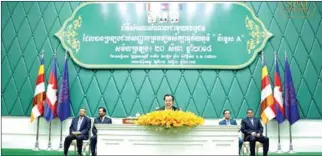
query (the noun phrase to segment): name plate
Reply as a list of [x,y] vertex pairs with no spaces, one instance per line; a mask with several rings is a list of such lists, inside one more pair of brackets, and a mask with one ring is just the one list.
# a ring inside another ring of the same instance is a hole
[[122,124],[135,124],[135,120],[136,122],[137,118],[125,118],[123,119],[122,120]]
[[240,2],[181,2],[160,3],[154,2],[149,3],[135,2],[88,2],[82,4],[73,12],[72,16],[65,21],[62,27],[56,34],[63,46],[69,53],[72,59],[79,65],[83,67],[95,69],[104,68],[164,68],[207,69],[238,69],[243,68],[251,64],[257,55],[264,47],[268,40],[272,35],[265,27],[259,18],[256,17],[254,11],[244,3]]

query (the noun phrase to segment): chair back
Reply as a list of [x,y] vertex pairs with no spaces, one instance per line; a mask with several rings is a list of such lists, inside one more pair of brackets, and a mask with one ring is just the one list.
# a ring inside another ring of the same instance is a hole
[[92,135],[92,131],[94,123],[95,118],[93,119],[89,117],[89,118],[91,121],[91,126],[89,132],[89,139],[90,139]]

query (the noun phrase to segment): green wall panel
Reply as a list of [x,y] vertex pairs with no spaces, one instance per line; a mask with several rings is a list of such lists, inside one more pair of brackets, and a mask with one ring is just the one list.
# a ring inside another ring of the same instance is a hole
[[[237,118],[245,117],[245,110],[251,108],[255,110],[258,117],[259,111],[261,80],[261,61],[260,54],[251,65],[241,70],[89,70],[81,68],[69,59],[70,87],[72,114],[78,113],[79,107],[85,107],[88,111],[89,116],[96,116],[98,107],[103,106],[107,108],[109,116],[118,117],[134,116],[137,112],[144,113],[150,112],[159,106],[163,105],[163,94],[172,93],[176,98],[176,104],[186,110],[194,112],[206,118],[217,118],[222,117],[222,111],[227,108],[232,110],[232,117]],[[51,62],[55,48],[57,51],[59,84],[62,75],[64,59],[64,50],[58,40],[54,35],[60,28],[65,20],[69,17],[80,2],[1,2],[1,9],[2,13],[1,22],[2,39],[1,46],[1,72],[2,86],[1,90],[2,116],[30,116],[31,106],[37,73],[40,62],[40,50],[45,49],[45,66],[47,81],[49,75]],[[295,13],[286,14],[281,11],[281,2],[246,2],[274,35],[269,41],[264,49],[266,61],[272,78],[274,73],[273,54],[278,51],[279,60],[281,67],[281,74],[284,70],[284,50],[287,50],[300,108],[301,118],[322,119],[322,36],[322,2],[309,3],[309,11],[315,10],[312,16],[304,18],[287,18]],[[282,74],[282,81],[284,80],[284,75]]]

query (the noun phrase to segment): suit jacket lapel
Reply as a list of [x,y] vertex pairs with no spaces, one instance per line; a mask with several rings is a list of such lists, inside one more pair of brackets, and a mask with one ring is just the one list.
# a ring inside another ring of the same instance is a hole
[[95,123],[101,123],[101,121],[99,117],[95,119]]
[[257,126],[257,119],[256,121],[254,117],[253,120],[254,125],[253,125],[255,129]]
[[101,117],[97,117],[96,119],[98,123],[103,123],[107,120],[106,117],[105,118],[104,116],[102,121]]

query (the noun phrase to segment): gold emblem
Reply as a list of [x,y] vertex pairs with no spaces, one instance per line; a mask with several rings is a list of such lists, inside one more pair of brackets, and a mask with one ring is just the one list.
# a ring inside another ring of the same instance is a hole
[[81,16],[78,16],[72,23],[67,26],[67,30],[65,31],[61,31],[59,34],[59,36],[66,39],[66,41],[71,47],[73,49],[77,52],[79,51],[80,47],[80,41],[76,38],[78,35],[77,31],[76,30],[80,28],[82,23],[82,19]]
[[295,1],[290,1],[288,2],[280,2],[279,1],[278,6],[280,13],[281,13],[285,16],[292,18],[305,18],[313,16],[315,14],[317,7],[315,3],[313,2],[301,1],[293,2]]
[[255,20],[251,20],[248,16],[246,16],[245,21],[246,27],[249,31],[249,35],[251,36],[251,39],[248,40],[247,43],[248,54],[250,54],[252,50],[253,50],[267,37],[271,36],[272,35],[262,30],[262,28],[253,21]]

